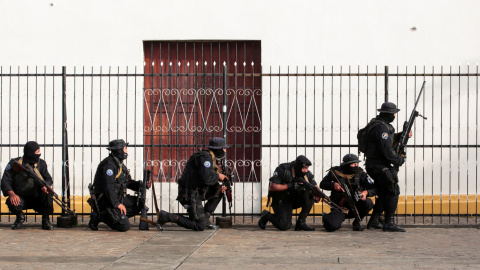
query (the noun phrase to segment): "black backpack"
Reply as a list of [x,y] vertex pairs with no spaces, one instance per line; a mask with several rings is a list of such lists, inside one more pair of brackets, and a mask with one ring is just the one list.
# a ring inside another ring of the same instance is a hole
[[358,146],[358,150],[366,155],[367,154],[368,146],[368,134],[370,130],[370,129],[379,124],[386,124],[382,121],[374,118],[363,128],[359,130],[357,134]]

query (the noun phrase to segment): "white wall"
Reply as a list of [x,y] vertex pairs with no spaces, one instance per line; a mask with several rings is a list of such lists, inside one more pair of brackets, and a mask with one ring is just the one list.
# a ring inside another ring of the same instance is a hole
[[[441,0],[409,1],[360,1],[356,0],[334,1],[287,1],[283,0],[261,1],[256,0],[236,1],[213,0],[201,1],[190,0],[180,1],[120,1],[116,0],[98,1],[91,0],[77,1],[40,0],[24,1],[11,1],[1,0],[0,8],[0,65],[27,65],[130,66],[143,64],[142,40],[261,40],[263,65],[363,65],[421,65],[476,64],[480,58],[480,34],[477,29],[480,24],[480,2],[472,0],[456,1]],[[410,31],[415,26],[418,31]]]

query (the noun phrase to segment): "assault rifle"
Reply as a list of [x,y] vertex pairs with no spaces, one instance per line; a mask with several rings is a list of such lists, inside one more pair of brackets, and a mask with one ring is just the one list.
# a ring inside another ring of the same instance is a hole
[[[355,193],[356,196],[352,195],[351,190],[351,185],[348,186],[344,183],[343,183],[338,179],[336,174],[334,170],[330,170],[330,172],[334,177],[336,182],[344,189],[345,193],[345,197],[346,201],[353,212],[355,220],[360,223],[361,219],[355,203],[361,198]],[[349,181],[348,178],[347,181]]]
[[31,178],[36,183],[40,186],[46,188],[49,196],[53,199],[53,201],[59,205],[66,212],[76,217],[76,216],[75,212],[70,209],[61,199],[60,201],[58,194],[56,194],[52,188],[34,172],[25,166],[15,161],[13,164],[12,168],[15,172],[19,172],[21,171],[25,173],[26,173],[26,175],[25,179]]
[[399,154],[404,155],[406,154],[405,149],[409,138],[409,134],[411,130],[416,117],[420,116],[426,120],[427,118],[421,115],[416,109],[417,106],[424,89],[425,85],[426,82],[424,81],[421,89],[417,99],[416,100],[415,105],[410,116],[409,121],[405,121],[403,126],[403,130],[399,137],[398,144],[395,149],[398,155]]
[[220,196],[221,190],[222,190],[222,186],[226,186],[227,189],[224,193],[224,195],[229,204],[229,210],[231,215],[232,201],[233,203],[232,192],[232,185],[234,176],[232,168],[224,164],[224,159],[222,159],[221,168],[221,173],[228,177],[221,181],[219,186],[217,189],[215,196],[216,197]]
[[144,169],[143,180],[138,191],[137,204],[138,207],[140,204],[144,204],[143,205],[141,212],[141,216],[139,224],[139,230],[147,230],[149,229],[148,224],[149,223],[155,226],[156,226],[156,223],[152,221],[147,218],[148,207],[146,205],[146,196],[147,182],[151,180],[150,179],[151,171],[149,170]]
[[335,210],[341,213],[347,214],[348,213],[348,209],[341,207],[336,204],[324,193],[316,186],[307,181],[305,178],[301,177],[296,177],[303,185],[305,187],[311,190],[312,191],[314,196],[321,198],[322,202],[323,202],[328,205],[331,209]]

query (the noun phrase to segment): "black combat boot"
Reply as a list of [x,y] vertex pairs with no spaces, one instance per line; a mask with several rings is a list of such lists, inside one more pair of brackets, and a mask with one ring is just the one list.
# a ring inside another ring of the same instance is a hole
[[211,230],[216,230],[220,227],[216,225],[212,224],[209,219],[211,215],[210,213],[205,211],[206,223],[206,227],[204,228]]
[[261,216],[258,222],[258,226],[262,229],[264,230],[266,228],[266,224],[267,224],[270,218],[271,214],[269,211],[265,210],[263,210],[261,214]]
[[385,218],[385,224],[384,224],[382,229],[383,231],[398,232],[406,232],[406,230],[405,229],[398,226],[394,223],[394,216],[392,215],[387,215],[386,213]]
[[307,226],[305,221],[306,220],[302,218],[298,218],[296,223],[295,230],[296,231],[314,231],[315,229],[315,228]]
[[374,211],[373,212],[367,224],[367,229],[381,229],[383,228],[383,224],[380,221],[380,219],[381,213],[378,213]]
[[16,215],[16,219],[14,223],[11,227],[11,229],[16,230],[16,229],[20,229],[21,228],[21,224],[25,221],[25,217],[23,213],[24,212],[20,212],[20,213]]
[[353,230],[354,231],[363,231],[364,229],[364,227],[363,229],[359,221],[355,220],[354,220],[352,224]]
[[42,215],[42,229],[47,230],[53,230],[54,228],[50,222],[49,217],[49,215]]
[[92,230],[97,231],[98,229],[98,225],[100,221],[100,219],[99,214],[95,212],[92,212],[90,218],[90,222],[89,220],[88,227]]

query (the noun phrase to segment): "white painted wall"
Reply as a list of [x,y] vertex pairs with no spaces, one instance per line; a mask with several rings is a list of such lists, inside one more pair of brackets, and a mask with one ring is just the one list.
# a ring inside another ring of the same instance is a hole
[[[255,0],[233,1],[216,0],[198,1],[193,0],[177,1],[132,1],[104,0],[65,1],[51,0],[12,1],[0,0],[0,65],[35,65],[122,66],[143,65],[142,40],[262,40],[262,65],[349,65],[421,65],[476,64],[480,58],[480,35],[478,31],[480,2],[473,0],[450,1],[446,0],[368,1],[349,0],[339,1],[287,1],[283,0],[259,1]],[[418,31],[410,31],[415,26]]]

